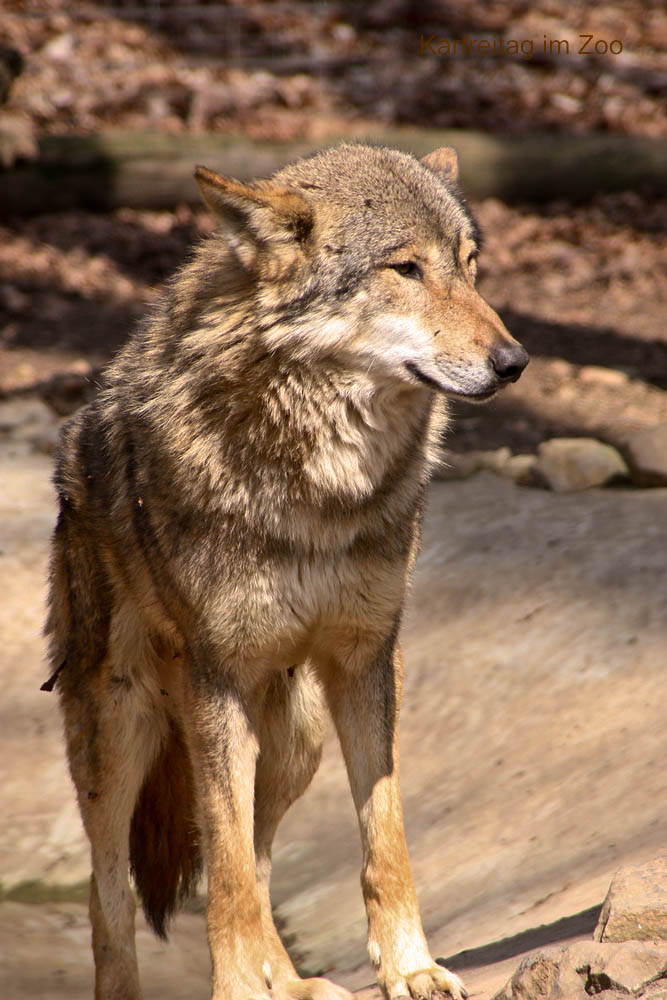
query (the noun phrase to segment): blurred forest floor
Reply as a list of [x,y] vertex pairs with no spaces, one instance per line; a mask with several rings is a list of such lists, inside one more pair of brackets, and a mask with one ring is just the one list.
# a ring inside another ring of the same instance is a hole
[[[72,5],[60,0],[6,0],[0,15],[0,41],[18,48],[26,60],[3,112],[39,134],[83,134],[116,129],[236,133],[264,139],[325,141],[330,135],[369,136],[386,126],[473,127],[496,133],[609,131],[667,137],[667,11],[662,3],[614,2],[594,7],[561,0],[530,6],[520,0],[493,2],[286,2],[200,3],[144,2]],[[460,406],[452,448],[511,446],[514,451],[533,451],[542,439],[559,434],[593,434],[616,444],[635,429],[667,420],[667,272],[667,200],[639,191],[600,196],[588,204],[507,205],[491,198],[473,205],[486,238],[479,287],[534,357],[519,385],[485,409]],[[48,213],[3,221],[0,230],[0,394],[38,392],[62,414],[76,407],[91,390],[95,376],[155,297],[157,285],[181,263],[190,244],[212,225],[206,214],[178,206],[173,212]],[[467,55],[437,54],[442,43],[466,38]],[[479,54],[482,41],[497,49],[495,54]]]

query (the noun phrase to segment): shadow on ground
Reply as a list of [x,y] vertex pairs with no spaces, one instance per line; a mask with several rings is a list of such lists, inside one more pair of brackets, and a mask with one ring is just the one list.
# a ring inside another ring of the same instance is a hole
[[466,949],[446,958],[438,958],[437,962],[454,971],[460,971],[468,968],[494,964],[531,950],[586,935],[591,936],[597,923],[602,905],[600,904],[542,926],[529,929],[476,948]]

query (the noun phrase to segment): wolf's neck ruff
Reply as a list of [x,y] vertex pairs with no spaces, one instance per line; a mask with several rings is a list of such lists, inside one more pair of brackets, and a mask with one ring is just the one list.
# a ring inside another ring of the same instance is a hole
[[[239,337],[234,327],[218,330],[209,317],[198,329],[190,331],[162,357],[159,369],[145,357],[157,353],[150,328],[142,339],[130,345],[109,373],[109,394],[122,425],[159,443],[162,454],[153,454],[145,459],[169,470],[174,490],[186,499],[191,489],[201,501],[201,481],[207,481],[210,510],[239,519],[238,529],[271,526],[277,537],[319,537],[323,544],[349,545],[355,535],[364,529],[365,515],[376,517],[376,508],[387,504],[396,513],[396,491],[403,495],[399,504],[400,516],[409,517],[415,502],[414,490],[422,488],[444,424],[444,404],[429,393],[346,368],[344,364],[324,357],[308,362],[292,358],[287,348],[267,353],[261,336],[251,330]],[[144,376],[147,369],[154,371],[150,381]]]
[[[204,483],[209,514],[236,521],[238,531],[269,532],[282,540],[317,540],[326,548],[349,545],[381,507],[409,520],[446,422],[445,401],[429,391],[389,378],[380,366],[361,362],[348,345],[353,336],[359,337],[355,306],[344,300],[332,303],[316,279],[302,285],[275,283],[275,264],[254,284],[227,240],[218,235],[203,242],[166,292],[141,334],[130,341],[109,370],[102,405],[110,404],[115,420],[133,436],[155,442],[142,462],[155,468],[155,481],[163,479],[166,468],[176,496],[201,507]],[[150,476],[143,489],[151,492]]]

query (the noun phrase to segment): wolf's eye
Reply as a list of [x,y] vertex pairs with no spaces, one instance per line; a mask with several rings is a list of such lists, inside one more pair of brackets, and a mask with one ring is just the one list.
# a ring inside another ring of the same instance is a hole
[[419,265],[413,261],[408,261],[395,264],[389,266],[402,276],[417,280],[421,280],[423,276],[423,273]]

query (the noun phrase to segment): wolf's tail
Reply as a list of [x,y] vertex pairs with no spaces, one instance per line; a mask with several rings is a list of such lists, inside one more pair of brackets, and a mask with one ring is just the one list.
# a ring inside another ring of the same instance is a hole
[[202,868],[197,825],[194,777],[190,758],[180,726],[172,722],[164,748],[149,772],[137,800],[130,829],[130,864],[132,873],[147,920],[159,938],[167,939],[167,923],[180,902],[194,891]]

